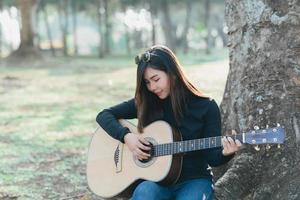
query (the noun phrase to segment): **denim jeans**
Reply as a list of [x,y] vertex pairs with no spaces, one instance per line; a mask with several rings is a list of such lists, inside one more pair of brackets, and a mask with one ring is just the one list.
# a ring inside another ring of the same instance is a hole
[[139,184],[134,191],[132,198],[132,200],[170,200],[174,199],[179,200],[213,200],[213,185],[211,180],[205,179],[194,179],[186,181],[170,186],[163,186],[151,181],[144,181]]

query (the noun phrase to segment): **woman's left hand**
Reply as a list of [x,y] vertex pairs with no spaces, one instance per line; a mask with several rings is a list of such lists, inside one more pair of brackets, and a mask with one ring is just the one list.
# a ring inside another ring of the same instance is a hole
[[223,137],[222,140],[223,149],[222,153],[225,157],[226,156],[230,155],[236,152],[241,149],[242,144],[239,140],[235,140],[230,137]]

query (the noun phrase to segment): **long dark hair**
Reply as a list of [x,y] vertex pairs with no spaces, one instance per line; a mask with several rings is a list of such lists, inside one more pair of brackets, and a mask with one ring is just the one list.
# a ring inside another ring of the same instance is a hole
[[191,82],[187,77],[184,72],[177,58],[173,52],[167,47],[162,45],[155,45],[150,48],[144,53],[136,57],[137,71],[137,79],[135,95],[135,101],[137,109],[138,123],[138,129],[141,133],[143,131],[143,127],[152,122],[162,117],[163,115],[161,105],[161,99],[156,95],[149,91],[144,80],[144,72],[147,67],[163,71],[167,74],[170,80],[170,99],[172,106],[173,112],[177,123],[180,123],[180,120],[183,115],[186,106],[188,102],[188,97],[191,95],[202,97],[205,97]]

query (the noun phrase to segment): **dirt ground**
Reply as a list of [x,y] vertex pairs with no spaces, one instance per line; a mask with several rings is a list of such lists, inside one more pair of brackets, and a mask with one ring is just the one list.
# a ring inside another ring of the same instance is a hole
[[[85,175],[85,165],[88,146],[91,136],[97,126],[95,118],[100,110],[119,102],[133,97],[135,84],[135,67],[130,65],[128,60],[110,61],[106,61],[78,59],[61,59],[56,61],[50,60],[27,67],[10,67],[0,66],[0,183],[0,199],[100,199],[89,191]],[[228,59],[222,61],[185,65],[185,70],[189,76],[203,92],[210,96],[220,103],[225,86],[228,69]]]

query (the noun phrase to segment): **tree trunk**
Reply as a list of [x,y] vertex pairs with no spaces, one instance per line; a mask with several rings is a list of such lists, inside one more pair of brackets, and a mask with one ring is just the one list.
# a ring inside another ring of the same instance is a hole
[[156,33],[157,21],[156,23],[157,19],[157,2],[154,1],[156,0],[151,0],[147,2],[149,3],[149,9],[151,16],[151,27],[152,27],[151,31],[151,35],[152,45],[155,45],[156,43]]
[[40,16],[39,18],[41,11],[41,4],[42,6],[41,1],[43,0],[36,0],[36,13],[34,17],[35,30],[34,33],[35,31],[34,39],[35,37],[35,42],[34,42],[36,47],[40,50],[41,50],[40,46],[41,40],[40,33],[39,35],[40,29],[39,31],[40,20]]
[[71,2],[72,6],[72,10],[73,32],[73,38],[74,52],[75,57],[78,53],[78,49],[77,34],[77,12],[78,8],[77,4],[75,0],[72,0]]
[[50,46],[50,51],[51,49],[52,56],[55,56],[56,55],[55,50],[53,44],[51,31],[48,19],[48,14],[45,4],[46,4],[45,0],[41,0],[41,8],[43,12],[44,22],[45,22],[46,30]]
[[192,9],[192,2],[191,0],[187,0],[186,3],[186,14],[185,25],[184,30],[182,34],[182,40],[181,40],[182,42],[183,50],[185,54],[188,53],[189,48],[187,38],[188,33],[189,33],[191,17]]
[[[124,23],[125,34],[126,46],[127,51],[127,55],[131,55],[130,39],[130,36],[128,28],[126,24]],[[124,1],[121,1],[121,8],[123,13],[126,14],[126,6]]]
[[21,41],[20,48],[25,47],[33,47],[34,43],[33,42],[33,37],[32,18],[32,9],[35,2],[35,0],[28,0],[24,1],[20,0],[19,2],[21,14],[21,25],[22,23],[21,32]]
[[252,199],[256,200],[265,199],[300,199],[300,79],[300,7],[299,2],[290,0],[284,1],[263,1],[257,0],[245,1],[226,0],[226,19],[228,26],[230,57],[230,69],[221,107],[221,111],[223,122],[223,133],[233,128],[240,132],[251,129],[254,125],[260,126],[271,125],[278,123],[285,126],[286,136],[284,144],[280,149],[273,147],[269,150],[263,147],[257,152],[248,146],[237,154],[227,171],[215,184],[215,195],[217,199]]
[[108,4],[109,4],[108,0],[104,0],[104,8],[105,14],[104,12],[105,16],[105,41],[104,39],[105,47],[105,53],[106,55],[110,54],[111,49],[110,48],[110,43],[111,29],[111,25],[109,17],[109,8]]
[[144,42],[143,44],[142,34],[143,34],[141,30],[134,30],[133,34],[133,38],[135,38],[134,41],[134,45],[135,49],[139,49],[144,48]]
[[99,58],[103,58],[104,56],[104,38],[105,38],[103,34],[103,27],[102,29],[104,22],[103,24],[103,19],[101,11],[102,9],[102,0],[96,0],[97,15],[98,27],[99,37],[98,54]]
[[[2,34],[3,30],[1,24],[0,27],[0,58],[4,57],[2,55],[2,51],[3,43],[2,38],[3,32]],[[0,13],[2,13],[3,5],[3,0],[0,0]]]
[[169,1],[165,0],[162,0],[161,3],[161,9],[163,16],[163,30],[166,41],[166,45],[175,52],[176,50],[176,34],[174,29],[172,23],[169,11]]
[[32,21],[34,9],[36,2],[36,0],[18,0],[18,5],[20,10],[21,18],[21,27],[20,31],[21,41],[19,47],[16,51],[12,52],[10,56],[7,58],[8,62],[17,62],[22,61],[20,62],[24,63],[24,58],[26,58],[30,60],[40,59],[42,57],[41,56],[38,50],[34,45],[34,37]]
[[69,5],[69,1],[67,0],[59,0],[58,7],[59,5],[59,7],[60,23],[62,35],[63,50],[63,54],[64,56],[68,56],[68,46],[67,39],[68,31],[68,27],[69,11],[68,13]]
[[204,25],[207,31],[207,34],[205,38],[206,45],[206,49],[205,50],[206,54],[209,54],[210,53],[212,36],[211,37],[211,32],[210,15],[210,9],[211,5],[209,4],[211,4],[210,0],[205,0],[204,11],[205,12],[204,17]]

